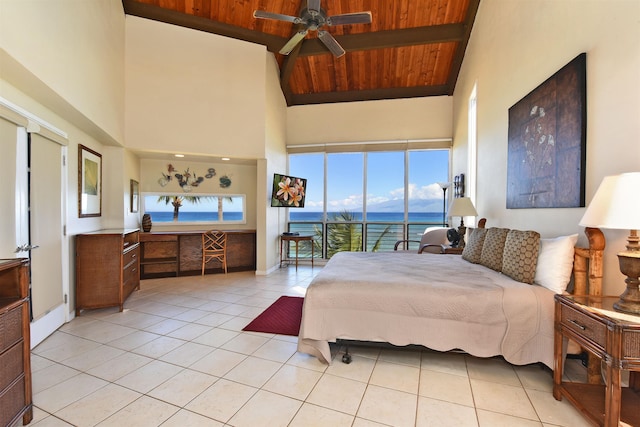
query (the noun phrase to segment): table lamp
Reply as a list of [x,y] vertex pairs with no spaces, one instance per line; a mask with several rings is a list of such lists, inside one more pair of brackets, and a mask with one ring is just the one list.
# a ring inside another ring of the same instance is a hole
[[620,295],[620,299],[614,304],[614,308],[618,311],[635,314],[640,314],[640,241],[637,231],[640,227],[640,197],[638,197],[638,189],[640,189],[640,171],[612,176],[608,176],[604,178],[580,222],[580,226],[615,229],[629,229],[630,233],[627,239],[626,250],[617,254],[621,271],[626,277],[626,290]]
[[470,198],[468,197],[462,197],[458,198],[454,198],[449,208],[448,212],[448,216],[461,216],[460,226],[458,227],[458,231],[460,238],[460,240],[457,247],[464,248],[465,244],[464,237],[466,233],[466,227],[464,226],[463,217],[468,216],[478,216],[477,212]]

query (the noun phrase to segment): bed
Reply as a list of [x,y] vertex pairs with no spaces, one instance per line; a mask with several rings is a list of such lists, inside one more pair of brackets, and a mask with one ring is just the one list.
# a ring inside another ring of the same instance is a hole
[[[409,253],[343,252],[334,255],[311,283],[306,292],[297,350],[315,356],[324,363],[331,363],[330,341],[345,340],[389,343],[396,346],[419,345],[438,351],[460,350],[479,357],[502,356],[511,363],[519,365],[539,362],[553,368],[554,295],[557,291],[535,283],[524,283],[480,262],[471,262],[468,257],[427,253]],[[575,293],[600,294],[602,272],[601,263],[604,238],[599,229],[586,229],[590,248],[571,248],[569,274],[573,271],[572,288]],[[545,270],[537,264],[558,260],[558,254],[543,250],[548,239],[538,239],[534,269]],[[498,257],[507,261],[514,255],[517,263],[532,257],[519,248],[517,254],[507,254],[508,239]],[[511,230],[500,229],[502,234],[510,235]],[[469,244],[477,244],[472,233]]]

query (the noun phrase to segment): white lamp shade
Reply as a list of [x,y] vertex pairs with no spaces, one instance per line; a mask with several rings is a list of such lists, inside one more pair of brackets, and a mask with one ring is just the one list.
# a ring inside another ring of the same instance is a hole
[[635,172],[605,177],[601,183],[579,224],[586,227],[635,230],[640,229],[640,172]]
[[448,210],[448,216],[461,216],[459,217],[468,216],[478,216],[477,212],[470,198],[466,197],[462,197],[460,198],[454,198]]

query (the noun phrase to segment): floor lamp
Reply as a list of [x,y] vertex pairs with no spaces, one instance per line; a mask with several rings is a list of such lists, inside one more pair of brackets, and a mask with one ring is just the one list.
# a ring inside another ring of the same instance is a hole
[[637,231],[640,227],[640,198],[638,198],[638,190],[640,186],[640,171],[613,176],[605,176],[579,224],[583,226],[590,227],[631,230],[627,240],[626,251],[618,252],[620,270],[626,277],[625,282],[627,287],[620,297],[619,301],[614,304],[614,308],[619,311],[635,314],[640,314],[640,240]]
[[440,182],[439,185],[442,188],[443,192],[443,212],[442,210],[443,216],[443,226],[447,227],[446,220],[446,192],[449,187],[450,187],[451,183],[449,182]]

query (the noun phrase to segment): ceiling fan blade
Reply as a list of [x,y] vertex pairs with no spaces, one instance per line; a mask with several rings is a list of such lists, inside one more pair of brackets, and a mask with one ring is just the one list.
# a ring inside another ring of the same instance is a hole
[[364,12],[342,14],[328,17],[327,20],[327,24],[331,26],[350,24],[368,24],[372,22],[372,15],[370,11]]
[[288,55],[294,48],[294,47],[304,39],[308,32],[308,30],[304,30],[298,32],[290,38],[288,42],[280,49],[279,53],[284,55]]
[[253,13],[253,17],[256,18],[269,19],[283,21],[298,24],[303,21],[298,17],[280,14],[259,10],[255,10]]
[[322,30],[318,32],[318,37],[323,44],[331,51],[335,57],[340,57],[344,55],[346,51],[342,47],[329,32]]
[[307,9],[310,11],[320,12],[320,0],[307,0]]

